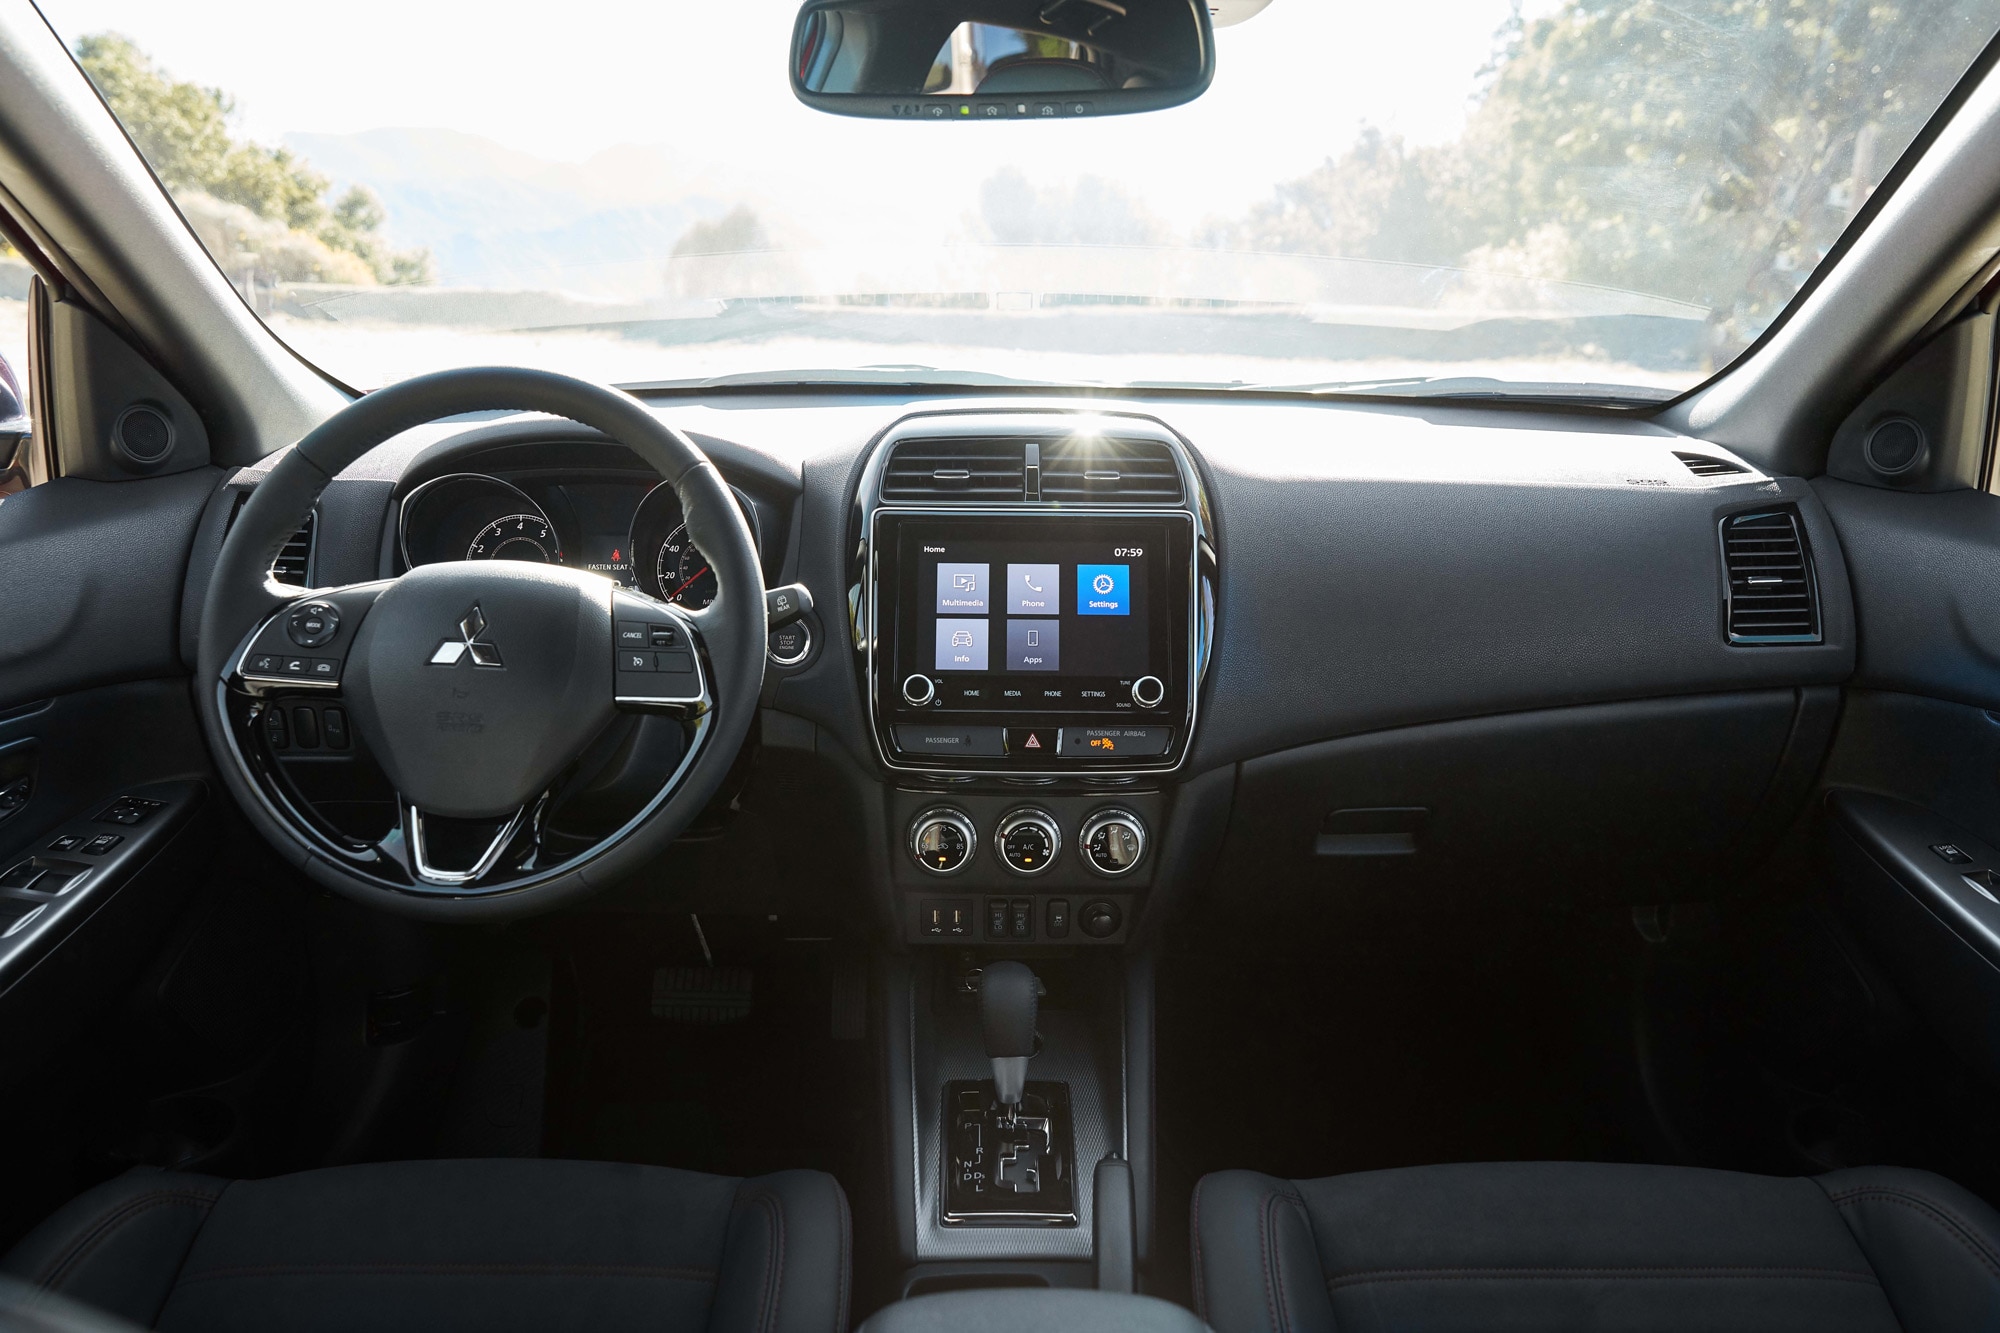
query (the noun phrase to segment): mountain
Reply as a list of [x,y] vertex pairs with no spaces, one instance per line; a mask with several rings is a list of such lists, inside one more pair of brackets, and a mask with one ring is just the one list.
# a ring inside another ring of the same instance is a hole
[[[708,173],[657,146],[615,146],[580,162],[552,162],[471,133],[429,128],[389,128],[348,135],[292,134],[284,144],[341,188],[360,183],[381,198],[388,219],[383,231],[397,247],[427,247],[436,260],[441,285],[555,289],[595,298],[624,299],[649,294],[675,242],[694,221],[726,213],[732,202]],[[578,255],[592,256],[591,264],[576,263]]]

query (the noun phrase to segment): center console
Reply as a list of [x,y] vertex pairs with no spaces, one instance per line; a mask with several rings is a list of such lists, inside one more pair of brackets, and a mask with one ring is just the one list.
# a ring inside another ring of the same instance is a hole
[[[857,495],[856,647],[873,739],[888,782],[889,890],[909,946],[890,980],[891,1114],[909,1152],[894,1162],[907,1293],[966,1285],[1087,1282],[1103,1254],[1098,1232],[1121,1236],[1126,1269],[1151,1190],[1151,969],[1127,950],[1172,840],[1173,779],[1192,747],[1212,617],[1216,557],[1192,453],[1165,424],[1139,414],[1025,410],[915,414],[893,425],[871,451]],[[1015,1002],[995,1004],[993,986],[1011,975]],[[1123,1183],[1106,1200],[1104,1178]]]

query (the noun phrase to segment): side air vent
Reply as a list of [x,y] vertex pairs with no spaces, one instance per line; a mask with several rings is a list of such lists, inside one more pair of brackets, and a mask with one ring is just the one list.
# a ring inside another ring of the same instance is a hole
[[1813,571],[1799,516],[1794,508],[1784,508],[1735,514],[1722,520],[1721,537],[1728,586],[1727,631],[1731,644],[1750,645],[1816,643],[1822,640]]
[[1704,477],[1746,473],[1748,469],[1729,460],[1675,450],[1675,456],[1695,475]]
[[881,497],[886,501],[948,500],[953,501],[1018,501],[1024,498],[1025,461],[1030,441],[1019,438],[953,438],[949,439],[907,439],[895,445],[882,481]]
[[315,528],[315,515],[308,515],[306,522],[285,544],[273,564],[272,573],[277,582],[303,588],[308,586],[308,573]]
[[1170,446],[1158,441],[1083,437],[1048,442],[1041,449],[1040,495],[1043,500],[1111,504],[1178,504],[1183,498],[1182,478]]

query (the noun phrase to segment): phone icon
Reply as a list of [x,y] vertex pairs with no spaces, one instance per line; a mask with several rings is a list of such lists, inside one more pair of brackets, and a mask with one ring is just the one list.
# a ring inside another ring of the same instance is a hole
[[1023,573],[1022,581],[1029,590],[1038,593],[1046,592],[1046,588],[1034,581],[1034,575],[1032,571]]

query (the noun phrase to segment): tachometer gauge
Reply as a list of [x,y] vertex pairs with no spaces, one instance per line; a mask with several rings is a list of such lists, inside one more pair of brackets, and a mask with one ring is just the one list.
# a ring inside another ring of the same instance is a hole
[[674,529],[662,544],[657,559],[657,580],[668,601],[692,609],[706,608],[715,598],[717,587],[716,580],[707,560],[693,544],[684,525]]
[[548,522],[538,515],[516,514],[494,520],[481,529],[467,549],[466,560],[501,559],[548,563],[556,563],[557,544]]

